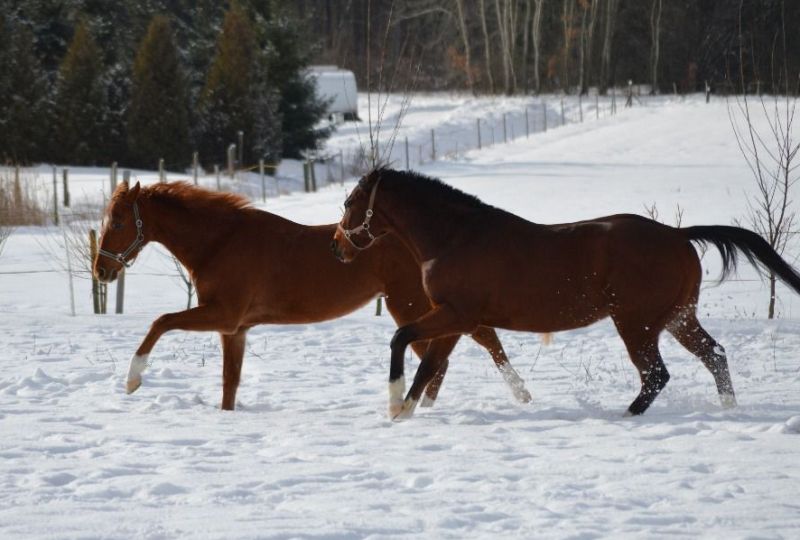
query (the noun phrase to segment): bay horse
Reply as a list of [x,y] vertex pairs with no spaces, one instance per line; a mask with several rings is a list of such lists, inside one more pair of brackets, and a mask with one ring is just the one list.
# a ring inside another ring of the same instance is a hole
[[[351,262],[385,234],[393,233],[410,249],[420,268],[424,289],[434,308],[413,322],[398,329],[391,340],[390,402],[400,401],[403,353],[409,343],[471,332],[480,325],[545,333],[578,328],[610,316],[641,378],[640,392],[627,409],[627,415],[642,415],[670,379],[658,349],[659,334],[665,329],[712,372],[723,407],[735,407],[736,401],[724,349],[703,329],[696,316],[702,266],[692,243],[713,244],[722,253],[722,280],[736,268],[738,251],[757,267],[765,267],[799,293],[800,276],[755,232],[732,226],[696,226],[677,229],[637,215],[621,214],[573,223],[550,225],[536,224],[487,204],[440,181],[416,173],[380,168],[363,177],[346,199],[344,215],[334,235],[333,252],[340,260]],[[438,368],[433,358],[424,359],[402,406],[394,409],[395,418],[410,417],[424,387]]]
[[[223,358],[222,410],[233,410],[242,367],[247,330],[258,324],[302,324],[332,319],[352,312],[380,294],[386,294],[386,308],[399,325],[407,324],[431,309],[414,259],[403,245],[391,237],[376,243],[374,255],[347,269],[330,255],[329,246],[336,225],[305,226],[251,207],[248,200],[236,194],[212,192],[180,181],[147,186],[119,184],[107,207],[97,256],[92,266],[98,280],[110,283],[149,241],[161,243],[183,264],[196,286],[198,307],[157,317],[130,361],[126,390],[130,394],[139,388],[149,355],[160,336],[169,330],[216,331],[221,335]],[[473,339],[487,349],[518,401],[530,402],[530,394],[508,360],[494,329],[479,326],[471,334]],[[416,344],[414,351],[421,358],[432,358],[441,369],[426,389],[426,405],[433,405],[448,365],[448,357],[457,342],[457,336]]]

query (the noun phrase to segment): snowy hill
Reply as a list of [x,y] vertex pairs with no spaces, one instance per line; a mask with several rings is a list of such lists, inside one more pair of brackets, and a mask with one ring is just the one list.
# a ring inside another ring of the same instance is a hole
[[[336,321],[304,326],[261,326],[250,331],[237,412],[219,411],[221,361],[217,335],[169,333],[156,346],[142,388],[129,397],[123,392],[127,362],[152,320],[163,312],[182,310],[186,301],[170,261],[157,246],[148,246],[128,275],[125,315],[92,316],[87,281],[77,281],[78,316],[70,317],[67,279],[51,248],[56,230],[24,227],[11,237],[0,259],[0,530],[2,538],[535,538],[796,537],[800,526],[798,506],[800,427],[800,299],[781,287],[778,320],[766,321],[767,287],[744,262],[737,278],[718,285],[719,257],[712,249],[703,258],[706,277],[700,299],[702,323],[727,350],[740,407],[722,411],[709,372],[668,336],[662,338],[662,352],[673,379],[643,417],[621,418],[638,389],[638,376],[610,322],[556,335],[548,348],[535,335],[500,331],[501,341],[534,397],[531,404],[517,405],[484,350],[465,338],[458,343],[438,403],[404,423],[389,423],[385,414],[391,318],[374,316],[372,305]],[[684,224],[727,224],[744,217],[754,182],[732,136],[725,102],[689,98],[638,107],[574,124],[488,148],[467,150],[422,166],[420,170],[535,222],[562,222],[621,212],[641,213],[655,202],[662,220],[672,225],[679,204]],[[313,194],[290,193],[255,205],[306,224],[335,222],[352,183],[330,185]],[[413,108],[401,135],[421,144],[431,127]],[[106,181],[88,172],[82,188],[90,200],[101,201]],[[472,106],[476,116],[499,118],[503,104]],[[330,149],[351,148],[353,134],[341,129]],[[415,105],[431,114],[438,96]],[[473,115],[458,115],[464,130],[476,123]],[[800,247],[792,243],[786,257],[794,262]]]

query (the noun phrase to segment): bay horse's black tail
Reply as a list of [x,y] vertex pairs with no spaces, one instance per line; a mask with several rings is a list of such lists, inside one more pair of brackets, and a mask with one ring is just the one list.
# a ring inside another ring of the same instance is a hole
[[710,243],[717,247],[721,254],[723,264],[721,280],[725,279],[731,272],[736,270],[737,262],[737,251],[742,253],[758,270],[765,268],[773,273],[800,295],[800,274],[785,261],[769,244],[764,238],[752,231],[738,227],[717,225],[719,226],[695,226],[680,229],[689,240],[704,244]]

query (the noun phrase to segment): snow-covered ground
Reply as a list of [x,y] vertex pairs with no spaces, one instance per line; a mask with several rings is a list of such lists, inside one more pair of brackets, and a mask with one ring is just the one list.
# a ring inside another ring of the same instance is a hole
[[[465,338],[459,343],[437,404],[404,423],[389,423],[385,413],[391,319],[374,317],[372,305],[339,320],[314,325],[257,327],[251,331],[236,412],[220,412],[220,352],[216,335],[176,333],[163,337],[154,351],[142,388],[130,397],[123,392],[127,361],[152,320],[163,312],[181,310],[187,302],[170,260],[155,246],[148,246],[128,275],[125,315],[92,316],[88,281],[76,281],[78,316],[70,317],[68,288],[53,230],[26,228],[15,231],[0,258],[0,526],[1,538],[646,538],[669,537],[742,538],[797,538],[800,533],[800,358],[800,304],[797,297],[781,287],[778,321],[765,321],[767,288],[745,264],[736,280],[717,285],[718,255],[710,250],[703,259],[708,274],[701,296],[701,322],[727,349],[740,407],[722,411],[709,372],[667,335],[661,349],[672,375],[669,385],[643,417],[621,417],[638,390],[637,375],[609,322],[561,334],[546,348],[535,335],[500,331],[502,342],[535,398],[529,405],[517,405],[484,351]],[[725,102],[691,99],[635,108],[505,144],[425,165],[423,171],[536,222],[561,222],[618,212],[638,212],[655,203],[663,220],[671,223],[677,204],[683,209],[683,224],[728,223],[744,216],[753,181],[732,137]],[[335,222],[350,184],[329,186],[312,195],[295,193],[255,204],[306,224]],[[80,184],[88,200],[99,201],[106,181],[88,170]],[[414,104],[433,123],[437,96]],[[409,113],[407,126],[423,134],[432,127]],[[502,106],[486,101],[484,116],[497,115]],[[343,129],[330,145],[345,145]],[[793,260],[800,250],[793,244],[786,255]]]

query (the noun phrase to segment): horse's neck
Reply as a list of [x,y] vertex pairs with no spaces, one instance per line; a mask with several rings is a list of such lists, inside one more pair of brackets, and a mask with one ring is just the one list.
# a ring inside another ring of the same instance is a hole
[[396,235],[411,252],[416,260],[420,264],[435,258],[452,242],[456,231],[453,220],[461,218],[465,212],[459,208],[452,208],[430,205],[426,205],[418,212],[390,212],[389,220]]
[[[214,249],[220,236],[227,233],[227,227],[223,226],[219,219],[213,215],[204,215],[182,208],[177,210],[171,207],[167,208],[163,201],[155,200],[150,203],[154,214],[158,214],[152,221],[152,240],[164,245],[181,263],[192,274],[209,256],[208,251]],[[143,216],[144,226],[148,228],[147,217]]]

